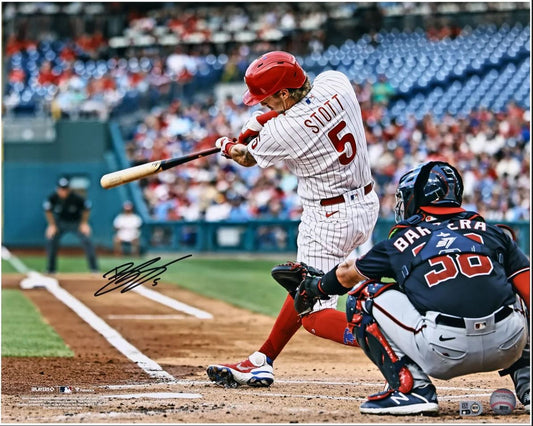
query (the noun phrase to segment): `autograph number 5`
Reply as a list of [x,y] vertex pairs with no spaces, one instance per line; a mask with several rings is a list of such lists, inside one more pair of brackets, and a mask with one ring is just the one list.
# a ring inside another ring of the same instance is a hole
[[193,255],[189,254],[160,266],[150,267],[161,259],[160,257],[155,258],[139,265],[135,266],[133,262],[129,262],[118,266],[105,273],[102,277],[109,279],[106,284],[94,293],[94,296],[100,296],[115,290],[119,288],[123,287],[120,292],[124,293],[152,279],[152,286],[156,286],[160,278],[159,275],[166,271],[168,266]]

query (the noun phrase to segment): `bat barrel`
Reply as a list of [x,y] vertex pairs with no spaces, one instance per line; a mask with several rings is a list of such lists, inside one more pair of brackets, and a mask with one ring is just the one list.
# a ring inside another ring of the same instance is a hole
[[155,174],[161,171],[161,161],[155,161],[149,163],[143,164],[129,168],[117,171],[103,175],[100,181],[100,184],[103,188],[108,189],[139,179]]
[[112,188],[132,181],[146,177],[199,158],[219,152],[220,148],[212,148],[201,151],[184,156],[165,160],[156,161],[124,169],[103,175],[100,181],[101,186],[106,189]]

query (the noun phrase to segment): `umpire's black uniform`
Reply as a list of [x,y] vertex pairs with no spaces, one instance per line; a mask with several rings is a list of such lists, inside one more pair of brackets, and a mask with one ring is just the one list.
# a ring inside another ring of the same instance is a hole
[[71,232],[77,234],[81,241],[87,256],[89,267],[92,272],[98,272],[95,250],[89,236],[80,231],[80,225],[83,219],[88,217],[91,206],[90,202],[79,195],[70,191],[70,181],[64,177],[58,180],[56,191],[49,196],[43,205],[49,226],[55,225],[57,229],[53,236],[47,235],[46,241],[47,261],[47,273],[56,273],[57,253],[61,237],[66,233]]

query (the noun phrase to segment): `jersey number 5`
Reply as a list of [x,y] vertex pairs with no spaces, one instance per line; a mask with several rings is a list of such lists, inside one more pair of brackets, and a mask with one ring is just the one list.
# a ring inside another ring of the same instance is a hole
[[329,131],[327,135],[335,147],[336,151],[340,153],[339,160],[342,165],[346,165],[350,163],[355,157],[356,153],[356,142],[354,137],[352,133],[347,133],[339,137],[339,133],[346,127],[346,122],[343,120],[337,124],[334,128]]
[[432,258],[428,260],[429,265],[436,267],[424,276],[429,287],[436,285],[448,280],[456,277],[459,272],[465,276],[470,278],[482,275],[489,275],[493,270],[493,264],[491,259],[484,255],[466,253],[455,255],[445,255]]

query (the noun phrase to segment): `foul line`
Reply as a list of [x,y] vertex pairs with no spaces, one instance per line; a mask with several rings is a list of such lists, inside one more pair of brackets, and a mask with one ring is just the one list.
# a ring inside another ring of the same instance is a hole
[[27,268],[25,264],[21,262],[18,258],[11,254],[11,253],[6,247],[2,246],[1,253],[1,258],[9,262],[19,273],[27,274],[27,273],[31,271]]
[[34,271],[29,270],[20,260],[13,255],[4,247],[2,247],[2,257],[9,262],[17,271],[29,275],[21,283],[22,288],[44,287],[58,299],[70,308],[81,318],[100,334],[113,346],[129,359],[135,363],[151,377],[169,381],[175,381],[174,377],[162,369],[162,367],[154,361],[143,354],[135,347],[125,340],[121,335],[81,302],[60,286],[57,280],[53,278],[44,276]]

